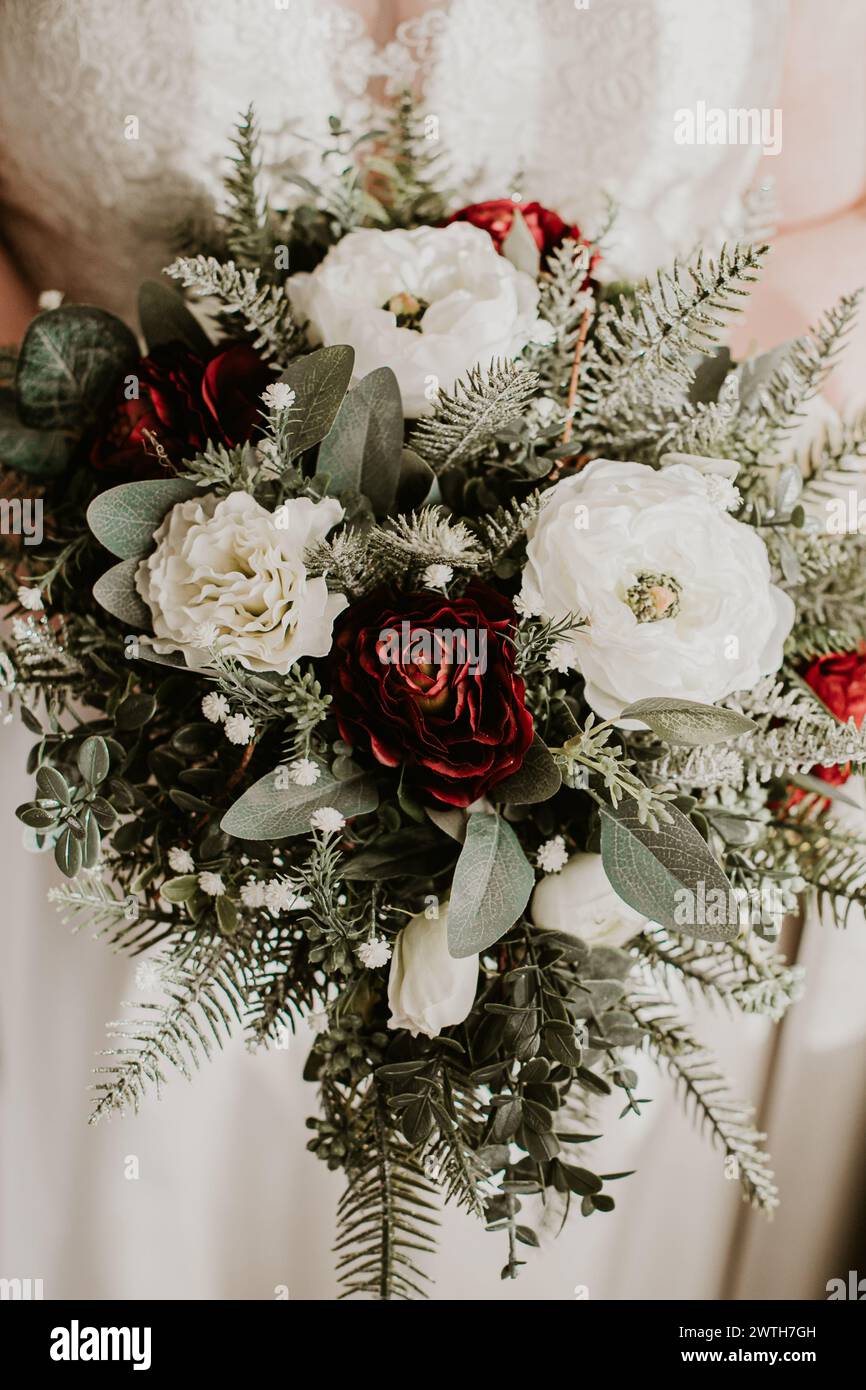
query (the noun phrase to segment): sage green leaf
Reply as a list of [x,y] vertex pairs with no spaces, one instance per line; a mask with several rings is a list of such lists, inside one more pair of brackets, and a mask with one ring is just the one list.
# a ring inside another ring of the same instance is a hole
[[659,738],[671,744],[693,746],[716,744],[757,730],[754,720],[736,712],[710,705],[674,698],[653,698],[639,701],[628,706],[621,713],[621,718],[638,719],[648,725]]
[[349,346],[338,345],[321,348],[291,363],[279,379],[292,387],[295,392],[295,400],[288,413],[289,419],[285,440],[289,451],[294,457],[317,444],[327,435],[333,425],[351,380],[354,364],[354,350]]
[[173,903],[180,903],[190,901],[197,891],[198,885],[197,874],[188,874],[175,877],[163,883],[160,890],[161,894],[169,901]]
[[120,559],[142,558],[152,547],[154,534],[172,506],[196,496],[198,489],[190,479],[170,478],[122,484],[99,494],[87,508],[87,521],[91,531],[104,547]]
[[140,561],[135,558],[120,562],[109,569],[94,583],[93,596],[104,609],[129,627],[132,632],[149,632],[151,625],[151,613],[135,588],[134,577]]
[[526,273],[535,281],[538,277],[540,266],[540,250],[519,207],[515,211],[510,229],[502,244],[501,252],[517,269]]
[[18,359],[16,382],[20,414],[24,423],[39,429],[81,428],[94,418],[106,394],[139,363],[140,355],[136,339],[127,326],[112,314],[96,307],[69,305],[39,313],[31,322],[25,334]]
[[461,958],[476,954],[501,938],[520,917],[528,901],[534,885],[535,875],[511,826],[500,815],[478,812],[468,816],[466,836],[454,874],[448,913],[448,945],[451,956]]
[[75,437],[58,430],[28,428],[21,420],[14,392],[4,388],[0,393],[0,465],[37,478],[58,476],[66,468]]
[[141,330],[149,351],[170,342],[180,342],[206,361],[213,354],[213,348],[203,328],[190,310],[183,297],[174,287],[157,280],[147,280],[140,286],[138,298],[138,313]]
[[99,734],[85,739],[81,745],[78,754],[78,764],[79,770],[85,782],[90,786],[95,786],[101,783],[108,774],[110,763],[109,751],[105,741]]
[[82,848],[81,843],[72,833],[67,826],[60,834],[54,848],[54,857],[58,867],[65,876],[72,878],[76,876],[82,865]]
[[673,931],[709,940],[733,940],[738,934],[738,911],[731,884],[696,829],[675,807],[668,807],[673,820],[655,831],[639,822],[636,803],[631,798],[601,812],[601,849],[603,865],[614,891],[635,911]]
[[509,802],[513,804],[532,804],[544,801],[555,795],[562,783],[561,773],[554,758],[540,737],[536,734],[519,770],[494,787],[490,793],[490,799],[497,802]]
[[358,768],[353,775],[337,780],[324,765],[320,765],[320,777],[314,785],[303,787],[287,781],[284,769],[276,768],[257,781],[232,805],[222,818],[221,829],[236,838],[254,840],[282,839],[306,833],[311,830],[310,817],[314,811],[323,807],[333,807],[348,819],[375,810],[378,804],[378,794],[374,778]]
[[220,895],[216,901],[216,915],[221,932],[225,935],[231,935],[235,933],[239,924],[239,915],[236,907],[232,900],[224,895]]
[[333,426],[321,443],[316,470],[317,477],[328,477],[330,494],[340,498],[360,493],[368,498],[376,516],[387,516],[394,506],[402,463],[404,422],[401,395],[395,374],[389,367],[381,367],[374,370],[348,392],[343,400]]

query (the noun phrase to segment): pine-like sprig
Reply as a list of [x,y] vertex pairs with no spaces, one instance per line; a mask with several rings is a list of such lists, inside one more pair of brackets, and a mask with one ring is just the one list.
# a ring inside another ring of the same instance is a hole
[[269,212],[267,199],[260,189],[261,158],[259,150],[260,134],[252,104],[238,119],[232,142],[235,153],[230,159],[231,169],[224,182],[227,196],[227,207],[224,218],[227,250],[232,260],[242,269],[265,271],[270,258],[271,242],[268,224]]
[[457,382],[451,392],[439,391],[433,415],[419,419],[410,439],[410,445],[438,474],[471,462],[495,444],[497,434],[523,412],[539,388],[538,373],[502,359],[488,368],[476,366]]
[[226,315],[241,320],[243,330],[252,336],[254,347],[267,359],[282,366],[300,348],[301,336],[288,299],[281,285],[262,285],[259,270],[238,267],[233,260],[220,262],[211,256],[178,257],[164,272],[198,296],[217,299]]

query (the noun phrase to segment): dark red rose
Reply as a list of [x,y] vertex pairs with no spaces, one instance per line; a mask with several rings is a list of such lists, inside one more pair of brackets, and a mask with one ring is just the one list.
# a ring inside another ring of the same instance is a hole
[[260,420],[261,394],[275,374],[251,347],[241,342],[219,350],[206,361],[179,342],[159,346],[141,360],[138,369],[138,399],[126,399],[123,387],[118,394],[107,427],[101,432],[91,448],[91,460],[95,467],[137,478],[158,477],[169,471],[162,466],[147,436],[155,437],[173,465],[196,454],[209,439],[227,446],[241,444],[253,436]]
[[[866,714],[866,650],[824,656],[814,661],[805,672],[804,679],[830,711],[843,723],[853,719],[859,729]],[[842,785],[851,774],[850,764],[845,766],[817,767],[811,769],[814,775],[832,784]]]
[[507,599],[477,582],[461,598],[449,599],[429,590],[396,596],[382,589],[348,608],[336,621],[331,663],[333,706],[343,740],[369,750],[382,765],[409,768],[412,786],[421,795],[452,806],[466,807],[520,768],[533,738],[533,720],[526,708],[524,683],[514,670],[510,640],[516,616]]
[[[513,224],[515,213],[519,208],[544,260],[568,237],[578,242],[583,240],[580,227],[566,223],[557,213],[536,202],[524,204],[516,203],[510,199],[497,199],[464,207],[453,214],[447,221],[466,221],[488,232],[500,253]],[[590,273],[601,258],[596,252],[590,260]]]

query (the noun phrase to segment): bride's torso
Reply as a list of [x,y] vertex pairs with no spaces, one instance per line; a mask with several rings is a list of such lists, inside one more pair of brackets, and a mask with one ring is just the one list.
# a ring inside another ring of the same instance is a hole
[[586,0],[508,0],[453,0],[401,23],[390,41],[371,33],[376,0],[360,0],[359,11],[315,0],[4,0],[0,20],[0,232],[37,290],[52,288],[129,313],[136,283],[162,266],[180,224],[219,196],[229,134],[239,112],[254,101],[271,170],[289,158],[310,174],[332,113],[360,131],[375,119],[376,103],[411,85],[450,162],[452,182],[467,201],[515,193],[541,200],[592,229],[607,193],[620,204],[616,260],[623,271],[643,271],[726,221],[753,172],[759,151],[751,146],[684,145],[674,142],[674,112],[681,107],[772,107],[779,75],[786,0]]

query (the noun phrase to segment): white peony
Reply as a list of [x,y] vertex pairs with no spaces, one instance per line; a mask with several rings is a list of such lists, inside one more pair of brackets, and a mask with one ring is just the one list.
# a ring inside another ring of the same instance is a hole
[[238,492],[221,499],[211,493],[174,505],[155,534],[155,549],[137,566],[136,587],[152,613],[156,653],[181,651],[189,667],[205,666],[210,654],[202,648],[202,632],[222,655],[235,658],[247,669],[285,674],[301,656],[324,656],[331,648],[333,620],[348,602],[342,594],[329,594],[324,577],[308,578],[303,559],[305,548],[324,537],[344,514],[337,499],[295,499],[286,502],[273,514],[247,493]]
[[621,947],[642,931],[647,920],[622,900],[611,886],[599,854],[589,853],[575,853],[560,872],[543,877],[535,888],[530,906],[532,922],[543,929],[558,931],[584,940],[588,945]]
[[708,478],[684,463],[656,471],[646,465],[600,459],[550,489],[538,516],[528,529],[527,559],[520,600],[525,612],[555,620],[576,612],[587,620],[585,629],[573,635],[574,663],[586,680],[586,700],[604,718],[616,717],[626,705],[643,698],[672,696],[713,704],[734,691],[747,689],[781,665],[784,642],[795,618],[793,601],[772,582],[766,546],[755,529],[738,521],[718,507],[708,491]]
[[470,1012],[474,1001],[478,978],[478,955],[456,959],[449,954],[447,940],[448,906],[441,906],[438,919],[430,920],[422,913],[417,914],[397,936],[389,974],[388,1000],[391,1011],[387,1026],[392,1029],[405,1028],[414,1036],[421,1034],[434,1038],[445,1027],[462,1022]]
[[349,344],[355,349],[355,374],[360,377],[381,366],[391,366],[399,383],[407,418],[430,413],[437,389],[451,390],[456,380],[476,364],[489,365],[495,358],[514,358],[546,327],[538,316],[539,288],[533,279],[498,254],[488,233],[465,222],[448,226],[386,231],[365,228],[350,233],[331,249],[313,273],[296,274],[287,283],[295,314],[309,321],[312,340],[326,345]]

